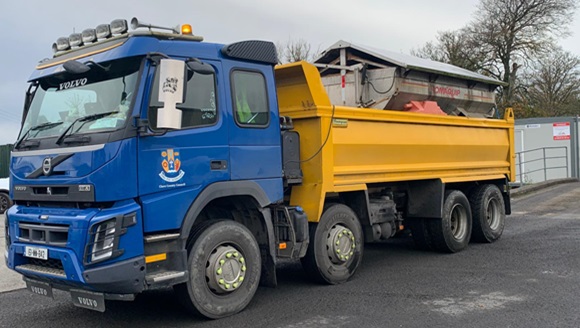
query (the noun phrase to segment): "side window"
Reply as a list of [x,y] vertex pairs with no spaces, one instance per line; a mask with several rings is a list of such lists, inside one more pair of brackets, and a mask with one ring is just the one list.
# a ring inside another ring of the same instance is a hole
[[240,125],[245,126],[266,126],[269,122],[269,112],[265,78],[262,74],[256,72],[237,70],[232,73],[233,104],[236,122]]
[[[182,129],[211,125],[215,124],[217,120],[216,91],[215,74],[203,75],[198,73],[190,75],[185,93],[185,103],[175,106],[182,111]],[[158,79],[155,78],[151,94],[148,116],[151,129],[156,129],[157,125],[157,110],[164,105],[158,101]]]

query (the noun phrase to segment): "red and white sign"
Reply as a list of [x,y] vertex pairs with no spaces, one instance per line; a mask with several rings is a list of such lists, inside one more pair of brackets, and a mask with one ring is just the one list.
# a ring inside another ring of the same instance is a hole
[[553,123],[553,140],[570,140],[570,122],[559,122],[557,123]]

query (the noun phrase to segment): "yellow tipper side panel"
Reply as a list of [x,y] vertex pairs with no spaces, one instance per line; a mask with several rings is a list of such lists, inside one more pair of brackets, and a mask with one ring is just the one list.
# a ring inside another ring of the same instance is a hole
[[339,185],[432,179],[438,178],[444,182],[456,182],[500,179],[511,176],[510,132],[509,124],[502,120],[473,119],[391,111],[379,111],[380,116],[374,116],[376,110],[359,109],[354,111],[345,107],[336,109],[335,117],[349,120],[346,127],[333,129],[332,145],[334,149],[334,185]]
[[331,105],[316,68],[308,63],[300,62],[276,68],[280,114],[293,118],[295,129],[300,135],[302,168],[304,177],[302,186],[292,186],[290,204],[303,206],[310,221],[318,221],[321,214],[325,196],[329,193],[367,189],[367,184],[375,183],[433,179],[440,179],[445,183],[490,180],[508,178],[513,181],[515,174],[513,140],[513,112],[508,108],[505,120],[422,114],[397,111],[344,107]]

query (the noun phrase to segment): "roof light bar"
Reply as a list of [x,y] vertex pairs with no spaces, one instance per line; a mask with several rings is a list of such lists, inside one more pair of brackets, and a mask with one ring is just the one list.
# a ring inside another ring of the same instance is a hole
[[[82,33],[74,33],[67,37],[58,38],[56,42],[52,45],[53,52],[69,51],[72,48],[81,47],[86,44],[96,43],[101,40],[109,38],[116,35],[121,35],[127,33],[129,28],[127,20],[123,19],[115,19],[109,24],[101,24],[94,28],[88,28],[82,31]],[[141,22],[136,18],[131,19],[131,27],[134,29],[145,27],[149,29],[154,28],[169,30],[176,34],[189,35],[193,35],[192,30],[192,26],[189,24],[185,24],[171,28],[152,25],[147,23]],[[199,40],[203,40],[200,36]]]
[[122,34],[127,32],[128,30],[128,25],[126,20],[122,19],[117,19],[112,21],[110,25],[111,33],[114,34]]
[[111,32],[111,28],[109,24],[101,24],[96,27],[96,33],[97,39],[105,39],[111,37],[112,33]]
[[96,41],[97,40],[97,36],[96,31],[95,29],[89,28],[90,29],[85,29],[82,33],[82,39],[83,43],[91,43]]

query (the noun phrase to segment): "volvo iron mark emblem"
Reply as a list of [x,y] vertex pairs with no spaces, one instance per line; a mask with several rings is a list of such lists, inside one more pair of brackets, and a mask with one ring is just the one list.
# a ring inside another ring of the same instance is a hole
[[43,160],[42,165],[42,171],[45,176],[47,176],[51,174],[52,170],[52,159],[49,157],[47,157]]

